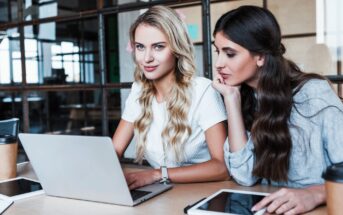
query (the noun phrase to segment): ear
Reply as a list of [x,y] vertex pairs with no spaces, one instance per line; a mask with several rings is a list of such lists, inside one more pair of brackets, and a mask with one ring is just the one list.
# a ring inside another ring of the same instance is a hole
[[264,55],[256,55],[255,57],[257,66],[260,67],[262,67],[264,65],[265,57]]

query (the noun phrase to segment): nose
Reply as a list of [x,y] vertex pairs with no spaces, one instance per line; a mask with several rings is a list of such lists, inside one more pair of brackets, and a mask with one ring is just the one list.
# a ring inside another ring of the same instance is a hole
[[154,60],[153,55],[153,51],[150,49],[146,49],[144,59],[146,63],[150,62]]
[[223,68],[225,64],[224,59],[221,54],[219,54],[215,63],[215,67],[217,71],[219,71]]

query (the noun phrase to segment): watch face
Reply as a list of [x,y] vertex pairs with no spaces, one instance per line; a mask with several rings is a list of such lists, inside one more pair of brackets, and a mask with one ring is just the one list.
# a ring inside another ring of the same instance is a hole
[[168,179],[162,178],[159,182],[159,183],[164,184],[170,184],[170,180]]

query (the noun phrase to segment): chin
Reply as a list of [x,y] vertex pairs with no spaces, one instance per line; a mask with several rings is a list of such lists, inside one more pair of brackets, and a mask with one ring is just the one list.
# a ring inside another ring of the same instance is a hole
[[149,76],[145,76],[146,79],[150,81],[156,81],[160,79],[160,77],[153,76],[149,75],[151,76],[147,75]]
[[225,81],[225,85],[227,85],[235,87],[241,85],[241,83],[238,83],[234,81]]
[[153,80],[157,78],[155,77],[156,75],[152,72],[148,72],[144,71],[143,73],[145,78],[149,80]]
[[145,78],[148,80],[153,81],[157,79],[159,79],[155,77],[150,75],[145,75]]

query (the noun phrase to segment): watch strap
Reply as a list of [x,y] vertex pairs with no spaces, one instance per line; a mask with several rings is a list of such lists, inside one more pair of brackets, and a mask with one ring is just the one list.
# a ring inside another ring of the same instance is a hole
[[161,177],[160,183],[167,184],[171,183],[170,182],[168,174],[168,171],[166,166],[161,166],[161,171],[162,179]]

